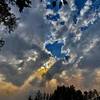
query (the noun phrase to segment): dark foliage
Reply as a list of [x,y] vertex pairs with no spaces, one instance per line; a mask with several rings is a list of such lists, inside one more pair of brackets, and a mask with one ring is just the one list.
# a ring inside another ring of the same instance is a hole
[[28,100],[33,100],[31,96],[29,96]]
[[14,30],[16,26],[16,20],[17,20],[16,16],[12,13],[11,12],[11,6],[10,8],[9,4],[13,6],[17,6],[18,7],[20,12],[22,12],[25,7],[30,7],[31,1],[29,0],[0,0],[0,24],[6,26],[6,27],[8,30],[10,32]]
[[[9,33],[13,31],[15,30],[13,29],[15,29],[17,25],[16,22],[18,18],[17,19],[15,15],[14,14],[14,13],[11,12],[11,4],[13,6],[17,6],[19,8],[19,12],[22,12],[25,7],[30,7],[31,3],[31,0],[0,0],[0,25],[2,25],[6,26],[6,28]],[[4,41],[2,40],[0,40],[0,48],[4,45]]]
[[30,7],[31,1],[29,0],[16,0],[16,2],[15,2],[18,7],[19,7],[19,11],[22,12],[25,6],[26,7]]
[[[37,95],[36,95],[34,100],[100,100],[100,97],[98,93],[95,89],[87,92],[86,90],[84,93],[80,90],[76,90],[74,86],[73,85],[69,87],[62,86],[60,87],[58,86],[57,88],[54,92],[53,94],[49,95],[44,93],[43,95],[39,90],[37,93]],[[31,99],[27,99],[29,100],[33,100],[32,97]]]
[[0,24],[6,26],[6,28],[10,31],[11,31],[15,28],[16,24],[16,18],[14,14],[10,12],[11,9],[8,5],[5,0],[0,0]]

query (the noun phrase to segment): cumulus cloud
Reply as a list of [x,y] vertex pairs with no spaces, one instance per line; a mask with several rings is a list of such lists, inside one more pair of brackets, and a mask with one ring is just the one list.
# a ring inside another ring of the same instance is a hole
[[[88,88],[88,89],[92,87],[97,89],[100,90],[99,86],[100,82],[100,68],[99,70],[100,64],[100,30],[99,28],[100,24],[100,20],[99,20],[92,25],[89,25],[87,29],[81,35],[81,33],[77,28],[77,24],[76,26],[71,23],[72,18],[67,22],[68,24],[63,27],[58,31],[56,33],[57,35],[55,36],[57,39],[66,37],[65,43],[64,50],[67,48],[70,48],[70,54],[71,58],[69,63],[62,62],[62,60],[57,61],[41,79],[37,78],[33,79],[30,83],[29,81],[30,87],[26,87],[28,88],[27,92],[22,89],[22,91],[17,94],[18,95],[22,95],[22,98],[27,96],[30,91],[41,89],[49,92],[54,90],[53,89],[58,85],[68,85],[73,84],[78,88],[84,89]],[[18,23],[18,27],[13,34],[7,35],[9,34],[2,34],[3,28],[4,27],[0,28],[0,36],[5,36],[6,43],[0,52],[0,83],[5,85],[6,83],[7,89],[13,87],[12,90],[16,90],[20,88],[30,77],[35,78],[30,75],[33,75],[35,71],[36,71],[42,67],[43,68],[44,63],[47,62],[50,57],[44,50],[43,52],[43,46],[44,42],[48,39],[48,35],[50,35],[50,27],[48,23],[46,23],[43,17],[44,15],[44,10],[40,4],[39,5],[39,0],[33,0],[33,3],[32,8],[28,9],[30,10],[25,10],[23,14],[20,15],[20,20]],[[81,11],[81,19],[80,17],[81,22],[78,24],[86,25],[89,20],[85,20],[84,16],[83,16],[85,12],[89,9],[88,6],[92,3],[86,3],[84,8]],[[73,0],[68,0],[68,2],[70,6],[72,11],[76,10],[75,9],[75,5],[73,4]],[[71,33],[70,35],[70,32],[75,32],[76,37],[74,39],[72,38],[73,34]],[[15,97],[14,99],[12,96],[12,100],[16,100],[16,96]],[[17,12],[17,9],[13,9],[13,10]],[[63,16],[65,14],[61,12],[60,12]],[[92,17],[94,18],[94,16],[92,13]],[[4,96],[0,96],[1,99]],[[56,26],[54,22],[53,24]],[[10,99],[7,100],[11,100],[11,97]]]

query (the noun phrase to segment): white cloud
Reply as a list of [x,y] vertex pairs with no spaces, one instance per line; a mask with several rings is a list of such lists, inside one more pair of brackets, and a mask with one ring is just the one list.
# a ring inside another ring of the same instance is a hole
[[0,72],[0,82],[7,80],[6,79],[6,77],[2,74]]

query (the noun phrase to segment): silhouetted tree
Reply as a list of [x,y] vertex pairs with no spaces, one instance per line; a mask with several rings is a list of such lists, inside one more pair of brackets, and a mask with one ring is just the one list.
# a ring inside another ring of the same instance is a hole
[[31,96],[29,96],[28,100],[33,100]]
[[70,87],[60,86],[58,86],[56,90],[55,90],[53,94],[49,95],[45,93],[43,94],[39,91],[36,96],[34,100],[100,100],[100,97],[97,91],[96,90],[92,90],[88,92],[86,90],[83,94],[81,90],[76,90],[74,86],[72,84]]
[[15,14],[11,12],[11,6],[9,6],[9,4],[13,6],[17,5],[16,6],[20,9],[19,10],[21,13],[25,7],[30,7],[31,1],[32,0],[0,0],[0,23],[1,25],[5,25],[6,27],[9,31],[13,31],[15,29],[16,25],[16,19],[17,19],[15,15],[13,15]]
[[83,99],[86,100],[88,100],[88,92],[86,91],[84,91],[84,95]]
[[[0,0],[0,25],[3,25],[7,27],[5,28],[9,31],[8,32],[14,31],[15,27],[16,29],[17,24],[16,23],[17,19],[14,13],[11,12],[11,6],[17,6],[19,8],[19,12],[22,12],[25,7],[30,7],[31,3],[31,0]],[[0,49],[4,44],[4,40],[0,39]]]
[[42,100],[43,98],[43,96],[41,92],[39,91],[38,91],[36,96],[34,100]]

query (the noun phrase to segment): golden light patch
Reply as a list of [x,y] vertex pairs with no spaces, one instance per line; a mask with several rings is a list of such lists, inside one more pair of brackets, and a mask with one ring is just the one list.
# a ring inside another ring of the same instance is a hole
[[12,94],[11,95],[17,92],[18,91],[18,87],[12,84],[13,83],[8,83],[3,81],[1,82],[0,83],[0,94],[8,95]]
[[43,76],[44,75],[45,75],[54,64],[56,62],[54,58],[50,57],[51,58],[38,69],[29,76],[27,80],[26,80],[22,86],[18,87],[11,83],[3,81],[0,81],[0,94],[2,94],[3,96],[3,94],[7,95],[11,95],[17,93],[15,92],[25,91],[23,90],[28,91],[26,90],[30,88],[30,82],[36,78],[39,78],[37,79],[42,80]]
[[95,77],[93,83],[93,88],[97,88],[95,89],[100,90],[100,68],[99,68],[95,70]]
[[25,86],[30,86],[30,83],[37,78],[37,79],[42,80],[43,76],[44,75],[48,72],[51,67],[55,64],[56,60],[54,58],[50,57],[48,61],[41,66],[41,67],[31,74],[28,78],[24,83],[22,87],[23,88],[27,87]]
[[57,79],[51,79],[51,80],[46,82],[45,85],[45,89],[43,90],[47,93],[52,93],[57,87],[58,83]]

